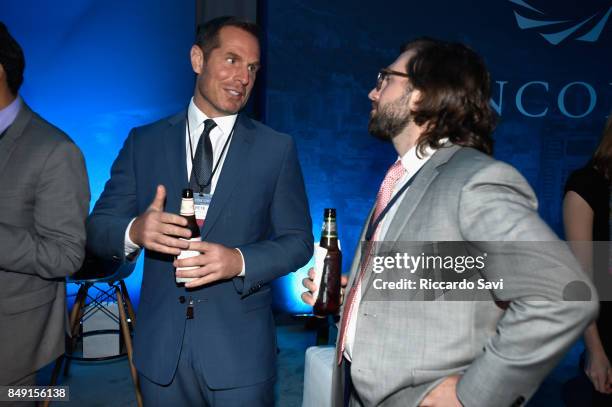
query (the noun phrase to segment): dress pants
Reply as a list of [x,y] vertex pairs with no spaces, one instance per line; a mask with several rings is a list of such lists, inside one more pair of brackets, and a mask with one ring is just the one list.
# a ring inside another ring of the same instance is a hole
[[274,388],[275,378],[250,386],[226,389],[212,389],[207,385],[203,368],[194,356],[195,346],[202,346],[193,335],[193,320],[187,320],[182,347],[176,372],[171,383],[167,385],[160,385],[149,380],[141,374],[139,375],[144,407],[165,407],[169,406],[194,407],[208,406],[213,407],[238,407],[242,406],[265,407],[274,406]]

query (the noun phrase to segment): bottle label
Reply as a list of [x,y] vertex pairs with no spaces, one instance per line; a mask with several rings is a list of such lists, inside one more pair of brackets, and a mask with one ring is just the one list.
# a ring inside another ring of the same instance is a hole
[[182,198],[181,203],[180,211],[180,215],[185,216],[189,216],[194,215],[194,202],[193,198]]
[[335,220],[331,221],[329,220],[334,218],[327,218],[323,225],[322,232],[322,236],[325,238],[337,238],[337,228]]
[[317,301],[324,265],[324,261],[327,254],[327,248],[320,247],[319,243],[315,243],[314,248],[314,258],[315,262],[314,267],[314,277],[313,281],[317,288],[317,289],[313,294],[313,298]]
[[[177,259],[183,259],[197,256],[201,254],[199,251],[189,250],[182,250],[179,256],[177,256]],[[189,282],[195,279],[195,278],[180,277],[176,277],[176,283],[182,283]],[[183,270],[191,270],[196,269],[200,266],[194,266],[190,267],[185,267],[177,268],[176,271]],[[191,242],[197,242],[201,241],[201,237],[186,239],[180,239],[183,240],[187,240]]]

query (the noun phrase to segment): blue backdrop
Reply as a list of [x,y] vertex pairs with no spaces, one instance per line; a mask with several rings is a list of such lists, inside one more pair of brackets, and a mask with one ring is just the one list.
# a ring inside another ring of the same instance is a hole
[[[337,207],[345,270],[349,266],[363,221],[386,169],[396,158],[391,146],[369,137],[366,130],[370,105],[366,95],[375,83],[377,71],[395,60],[401,42],[424,35],[467,43],[483,55],[493,75],[493,105],[501,117],[495,136],[495,156],[516,166],[534,187],[540,201],[540,215],[560,234],[562,187],[570,171],[584,164],[597,144],[605,119],[612,107],[611,0],[584,0],[567,4],[551,0],[451,1],[409,2],[398,0],[364,2],[309,0],[260,0],[260,21],[264,27],[263,66],[259,81],[263,81],[262,120],[276,129],[292,134],[297,142],[315,226],[313,232],[318,240],[323,207]],[[35,110],[70,134],[85,153],[94,203],[109,175],[109,168],[131,127],[150,122],[184,108],[192,94],[193,78],[187,55],[193,39],[195,8],[194,1],[69,1],[4,0],[0,9],[0,20],[4,21],[26,52],[27,66],[22,96]],[[297,313],[310,311],[298,300],[307,267],[275,282],[275,305],[279,310]],[[127,283],[135,297],[140,284],[141,266]]]
[[[147,1],[141,0],[122,1],[66,0],[58,1],[4,0],[0,8],[0,18],[23,48],[26,59],[25,79],[20,94],[34,110],[69,134],[85,154],[92,195],[91,208],[98,198],[109,175],[110,167],[130,129],[171,114],[186,106],[193,91],[193,76],[189,61],[189,52],[193,39],[195,20],[194,14],[195,6],[192,1],[176,2],[168,0]],[[140,261],[135,271],[127,281],[128,288],[137,304],[143,265]],[[76,293],[75,287],[69,286],[69,293]]]
[[[564,183],[570,171],[585,164],[596,145],[612,105],[612,24],[609,20],[612,1],[587,0],[568,2],[533,0],[464,1],[436,0],[413,2],[385,0],[355,3],[349,0],[324,1],[268,0],[264,13],[267,33],[265,122],[296,137],[305,174],[314,222],[320,225],[323,207],[330,206],[338,208],[339,235],[343,241],[344,270],[348,269],[365,218],[374,201],[377,190],[387,168],[397,158],[391,147],[367,135],[367,124],[370,105],[367,95],[374,85],[378,70],[394,61],[402,43],[418,36],[427,36],[466,43],[483,55],[493,77],[492,104],[501,116],[495,135],[495,157],[515,165],[535,189],[540,202],[540,215],[561,235],[561,202]],[[303,274],[287,276],[295,290],[285,290],[275,298],[284,307],[292,309],[303,307],[297,299]]]

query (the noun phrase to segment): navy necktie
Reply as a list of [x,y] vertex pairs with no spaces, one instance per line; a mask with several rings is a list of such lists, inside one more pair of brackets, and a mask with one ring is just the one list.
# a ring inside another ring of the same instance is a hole
[[216,123],[211,119],[207,119],[204,123],[204,129],[200,137],[196,150],[192,165],[192,171],[190,179],[190,186],[196,193],[199,192],[210,193],[210,189],[213,160],[213,153],[212,144],[210,138],[210,133],[213,128],[216,127]]

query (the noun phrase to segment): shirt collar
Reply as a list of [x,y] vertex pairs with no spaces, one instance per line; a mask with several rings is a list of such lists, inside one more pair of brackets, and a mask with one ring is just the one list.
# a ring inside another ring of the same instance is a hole
[[[426,145],[422,154],[417,155],[418,145],[414,145],[409,151],[404,154],[404,156],[397,158],[402,161],[402,165],[406,170],[408,176],[411,176],[417,172],[431,157],[437,150],[433,148],[428,145]],[[445,144],[448,140],[448,138],[445,138],[439,141],[441,145]]]
[[19,96],[6,107],[0,110],[0,134],[2,133],[13,123],[21,109],[22,102]]
[[[196,106],[192,96],[188,109],[188,118],[191,131],[199,135],[204,121],[210,118],[205,114]],[[213,119],[224,136],[229,136],[234,126],[238,115],[232,115],[217,117]]]

